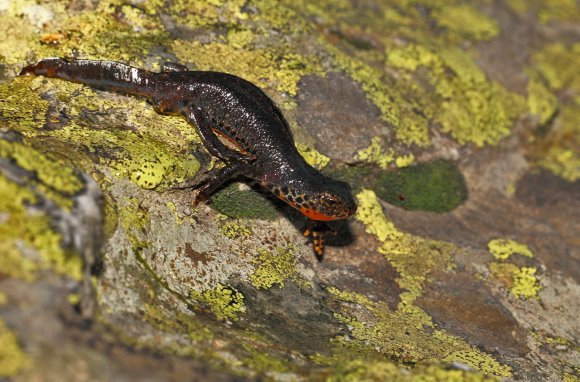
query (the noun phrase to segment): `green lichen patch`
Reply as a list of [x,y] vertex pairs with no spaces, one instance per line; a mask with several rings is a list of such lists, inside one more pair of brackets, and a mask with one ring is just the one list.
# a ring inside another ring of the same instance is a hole
[[497,21],[483,13],[478,7],[482,2],[469,2],[453,0],[417,1],[397,0],[385,5],[384,18],[391,31],[390,34],[405,38],[412,41],[428,41],[432,43],[456,43],[468,40],[473,41],[490,40],[499,34],[499,26]]
[[[512,107],[514,95],[508,93],[497,84],[489,82],[484,78],[476,82],[457,69],[465,65],[482,73],[467,59],[456,67],[447,62],[444,69],[429,73],[430,79],[418,74],[409,77],[403,73],[394,74],[395,63],[385,57],[400,49],[403,43],[420,42],[421,46],[434,52],[456,50],[469,57],[466,53],[455,47],[462,41],[489,40],[499,33],[498,22],[484,14],[476,5],[461,1],[419,1],[398,0],[385,3],[376,3],[371,7],[335,7],[323,1],[305,7],[317,19],[326,20],[325,24],[331,31],[321,43],[335,65],[349,74],[353,80],[359,83],[369,99],[380,109],[382,119],[395,130],[397,140],[407,145],[427,146],[431,143],[430,128],[434,119],[462,143],[473,142],[479,145],[496,142],[508,133],[521,105]],[[453,78],[462,76],[453,86],[455,94],[449,94],[447,83]],[[426,64],[427,55],[422,53],[422,58],[416,58]],[[377,46],[385,46],[387,51],[378,51]],[[437,87],[441,94],[433,93],[433,87]],[[499,106],[503,111],[499,114],[495,114]],[[459,55],[455,52],[446,55]],[[452,57],[444,60],[454,61]]]
[[388,66],[398,69],[405,78],[415,78],[410,75],[423,68],[428,72],[427,82],[434,88],[437,98],[425,105],[429,108],[428,114],[433,115],[443,131],[450,134],[461,144],[472,143],[478,147],[488,144],[495,144],[510,134],[513,123],[524,110],[524,102],[521,96],[510,93],[497,83],[487,80],[484,74],[464,51],[456,48],[443,48],[435,50],[422,45],[409,45],[405,47],[389,50],[386,61]]
[[277,374],[290,372],[293,368],[291,364],[286,360],[274,355],[270,354],[262,349],[258,350],[248,345],[244,346],[244,350],[249,353],[249,356],[243,359],[243,362],[253,370],[258,370],[273,377]]
[[[106,164],[114,170],[114,174],[128,178],[141,187],[147,189],[178,184],[194,177],[199,169],[200,163],[191,152],[199,140],[194,128],[181,118],[161,116],[143,101],[124,96],[125,106],[120,109],[118,100],[103,97],[87,87],[63,81],[26,78],[0,85],[0,94],[7,94],[0,102],[0,118],[5,117],[9,122],[8,127],[20,132],[27,137],[45,142],[43,146],[54,156],[73,162],[86,171],[94,171],[95,163]],[[100,129],[100,115],[105,115],[109,125],[121,125],[117,128]],[[44,177],[57,181],[67,175],[71,170],[63,170],[60,176]],[[59,182],[71,189],[79,183],[68,180]],[[37,93],[51,96],[51,103],[42,99]],[[129,131],[126,127],[134,127],[135,131]],[[44,172],[49,171],[48,166],[43,166]],[[86,119],[87,113],[95,119]],[[21,117],[15,116],[20,111]]]
[[449,212],[464,202],[467,198],[468,191],[463,176],[454,163],[446,161],[435,161],[428,163],[421,163],[413,166],[401,168],[392,172],[383,172],[377,180],[373,188],[379,197],[390,203],[409,210],[418,210],[438,212]]
[[286,279],[291,278],[297,274],[296,266],[297,260],[292,248],[276,248],[275,252],[271,252],[266,250],[258,250],[258,257],[253,260],[256,266],[255,270],[250,276],[251,283],[258,289],[270,289],[272,286],[277,285],[282,288]]
[[500,283],[505,287],[509,289],[513,287],[514,283],[514,276],[520,271],[517,265],[510,263],[493,262],[489,264],[489,269],[494,279]]
[[533,253],[531,251],[526,245],[510,239],[493,239],[488,244],[488,248],[491,253],[496,259],[501,260],[507,260],[511,256],[515,254],[519,254],[526,257],[533,257]]
[[244,296],[242,293],[232,286],[219,284],[218,286],[212,289],[201,292],[193,291],[190,292],[190,298],[205,304],[216,317],[218,320],[235,320],[239,319],[239,315],[245,312],[246,308],[244,302]]
[[210,205],[219,212],[231,218],[249,218],[267,220],[275,220],[279,215],[274,204],[256,191],[248,190],[240,190],[238,184],[231,184],[212,196],[210,200]]
[[15,335],[6,325],[3,320],[0,320],[0,377],[11,377],[15,375],[25,367],[28,361],[19,344]]
[[2,274],[27,280],[33,280],[40,271],[51,269],[60,274],[67,275],[76,280],[80,280],[82,276],[82,265],[80,257],[73,253],[67,253],[60,247],[61,236],[52,229],[50,217],[29,211],[27,207],[37,202],[37,197],[29,191],[20,187],[0,175],[0,254],[0,274]]

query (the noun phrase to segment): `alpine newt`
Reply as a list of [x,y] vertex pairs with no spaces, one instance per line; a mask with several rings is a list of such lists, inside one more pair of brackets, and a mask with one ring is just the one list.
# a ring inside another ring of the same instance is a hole
[[275,195],[314,221],[304,234],[312,235],[314,251],[319,255],[323,254],[325,226],[321,222],[348,218],[355,213],[357,207],[348,184],[325,176],[305,162],[295,146],[289,124],[273,101],[255,85],[239,77],[225,73],[206,71],[190,71],[184,66],[174,64],[165,67],[158,73],[137,68],[113,61],[71,60],[56,58],[47,58],[22,69],[20,75],[32,74],[62,79],[87,85],[98,89],[145,97],[159,113],[181,115],[197,128],[207,150],[226,164],[222,167],[211,170],[204,181],[199,185],[195,203],[206,200],[215,190],[227,180],[240,175],[256,181]]

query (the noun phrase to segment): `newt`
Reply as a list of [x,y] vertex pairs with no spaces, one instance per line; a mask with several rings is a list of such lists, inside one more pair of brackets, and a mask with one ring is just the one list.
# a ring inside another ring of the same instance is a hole
[[322,222],[349,218],[356,212],[357,207],[348,184],[325,176],[308,164],[298,152],[288,123],[279,109],[271,99],[255,85],[239,77],[226,73],[207,71],[190,71],[187,67],[177,64],[166,65],[161,72],[153,72],[113,61],[73,60],[58,58],[48,58],[23,68],[19,75],[40,75],[84,84],[97,89],[144,97],[150,102],[158,113],[182,116],[191,124],[196,126],[206,149],[225,163],[223,167],[212,169],[201,184],[197,185],[196,204],[205,200],[226,181],[238,176],[242,176],[256,181],[266,189],[313,221],[304,235],[312,235],[314,252],[321,257],[324,250],[324,233],[326,228]]

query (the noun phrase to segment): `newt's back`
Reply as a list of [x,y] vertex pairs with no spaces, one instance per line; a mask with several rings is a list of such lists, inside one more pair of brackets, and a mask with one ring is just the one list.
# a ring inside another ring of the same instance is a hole
[[263,160],[279,162],[283,158],[290,161],[296,156],[301,159],[295,147],[290,127],[279,109],[264,92],[251,83],[238,77],[226,73],[198,71],[159,73],[156,83],[158,93],[175,105],[190,103],[199,109],[213,129],[230,139],[243,150],[256,157],[256,162]]

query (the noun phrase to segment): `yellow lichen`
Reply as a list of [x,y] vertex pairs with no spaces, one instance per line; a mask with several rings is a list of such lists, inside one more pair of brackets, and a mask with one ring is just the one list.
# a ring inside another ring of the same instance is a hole
[[330,45],[326,44],[326,48],[335,60],[337,65],[348,73],[355,81],[359,82],[362,88],[370,99],[380,110],[382,119],[394,127],[399,140],[408,145],[414,144],[420,146],[427,146],[430,142],[428,127],[428,121],[423,115],[418,113],[415,109],[415,105],[402,99],[401,95],[395,91],[393,86],[389,86],[389,82],[384,73],[377,69],[370,66],[363,61],[347,55],[338,49]]
[[246,238],[251,236],[253,232],[251,228],[240,223],[235,221],[231,221],[219,226],[219,233],[228,237],[232,239]]
[[541,7],[538,13],[539,20],[545,23],[552,21],[576,21],[580,20],[580,7],[575,0],[540,0]]
[[536,274],[537,270],[533,267],[522,267],[514,276],[513,282],[513,286],[510,290],[516,297],[533,298],[537,298],[540,287]]
[[491,253],[496,259],[501,260],[506,260],[514,254],[519,254],[523,256],[529,257],[533,257],[533,254],[527,246],[516,241],[509,239],[493,239],[488,244],[488,248]]
[[292,248],[276,248],[276,253],[272,253],[266,250],[258,250],[258,257],[252,260],[256,267],[250,278],[251,282],[256,288],[263,289],[269,289],[276,284],[280,287],[284,287],[285,280],[292,277],[297,274],[296,266],[297,261]]
[[367,148],[359,150],[356,155],[356,159],[363,161],[376,164],[383,169],[387,169],[390,163],[391,163],[395,160],[394,151],[392,148],[386,151],[383,148],[381,144],[381,137],[373,137],[370,144]]
[[27,363],[27,359],[19,345],[16,337],[9,329],[6,325],[3,320],[0,319],[0,377],[10,377],[15,375],[25,367]]
[[514,283],[514,276],[520,271],[517,265],[510,263],[493,262],[489,264],[489,269],[494,278],[504,286],[509,289],[513,287]]
[[450,133],[459,143],[464,144],[470,142],[479,147],[488,144],[494,144],[511,133],[512,124],[523,109],[523,100],[521,96],[510,93],[498,84],[487,80],[484,74],[467,54],[458,48],[444,48],[437,50],[419,45],[410,45],[403,48],[395,49],[388,52],[387,64],[400,70],[412,73],[423,67],[428,71],[430,84],[434,87],[438,98],[427,105],[441,126],[442,131]]
[[[43,2],[42,7],[53,15],[52,19],[40,28],[36,27],[32,23],[21,16],[24,10],[13,9],[2,20],[7,20],[9,27],[0,29],[0,48],[9,64],[20,64],[28,59],[38,59],[48,57],[71,57],[75,56],[133,62],[142,62],[140,58],[154,46],[159,44],[169,36],[162,30],[160,21],[136,7],[123,7],[120,1],[108,0],[100,1],[96,9],[90,12],[71,12],[64,1]],[[43,43],[42,35],[55,30],[61,35],[56,44]]]
[[493,262],[488,266],[494,278],[510,290],[514,296],[526,298],[537,297],[540,287],[536,276],[537,268],[529,267],[519,267],[516,265],[505,261],[515,254],[519,254],[526,257],[533,257],[533,254],[527,246],[510,239],[493,239],[488,244],[488,248],[492,255],[502,262]]
[[[567,95],[558,108],[558,113],[551,123],[548,132],[538,137],[532,150],[532,157],[538,165],[567,180],[573,182],[580,178],[580,152],[578,148],[580,144],[580,103],[576,100],[580,99],[580,76],[575,68],[580,64],[580,43],[569,46],[557,43],[548,45],[533,55],[533,64],[530,69],[533,75],[543,79],[548,85],[550,89],[536,90],[536,108],[540,112],[544,111],[542,118],[553,115],[553,104],[557,100],[550,94],[554,91],[563,92]],[[533,93],[529,89],[530,101]]]
[[39,271],[52,269],[61,274],[65,274],[77,280],[82,278],[82,265],[80,257],[73,253],[66,253],[60,246],[61,236],[54,232],[51,226],[50,216],[27,211],[27,206],[36,203],[37,199],[30,191],[21,188],[0,175],[0,237],[0,273],[27,280],[32,280]]
[[571,182],[574,182],[580,179],[580,154],[578,150],[568,149],[557,147],[553,147],[545,154],[547,155],[538,162],[540,166],[565,179]]
[[197,342],[211,340],[214,336],[210,329],[204,325],[192,315],[188,315],[181,313],[170,312],[159,307],[158,305],[146,304],[143,307],[144,320],[164,332],[171,333],[187,334],[190,340]]
[[412,154],[407,154],[409,155],[404,155],[396,157],[395,162],[396,166],[399,168],[407,167],[413,164],[415,159],[414,155]]
[[[423,293],[423,286],[429,275],[435,269],[445,270],[451,266],[450,254],[454,249],[453,244],[418,237],[399,231],[392,222],[387,219],[373,191],[364,190],[357,194],[358,206],[356,218],[364,224],[366,232],[376,236],[381,243],[379,251],[399,273],[396,281],[405,291],[400,295],[401,301],[396,310],[392,311],[384,302],[373,302],[364,296],[331,288],[328,290],[341,300],[354,302],[369,310],[374,319],[372,324],[346,313],[337,314],[337,318],[349,327],[358,347],[369,349],[385,354],[392,358],[419,363],[442,362],[451,362],[455,361],[465,363],[486,374],[502,376],[511,376],[510,368],[500,364],[489,355],[468,344],[459,338],[451,335],[437,328],[427,313],[415,305],[414,301]],[[337,342],[353,351],[354,342],[339,338]]]
[[554,126],[545,136],[540,138],[532,152],[534,158],[539,166],[571,182],[580,179],[580,150],[577,149],[580,147],[580,106],[572,105],[566,105],[561,108],[553,124]]
[[0,291],[0,306],[4,305],[8,302],[8,298],[6,294]]
[[454,4],[450,2],[434,9],[431,15],[439,25],[447,29],[448,33],[452,33],[456,34],[477,40],[487,40],[496,36],[499,32],[499,27],[496,21],[485,15],[471,6],[466,4]]
[[190,298],[206,304],[218,320],[238,320],[240,314],[245,312],[246,308],[244,302],[244,295],[239,291],[233,287],[220,284],[212,289],[201,292],[193,291],[190,292]]
[[[488,375],[494,375],[507,377],[511,376],[510,368],[500,364],[488,355],[457,337],[453,336],[438,328],[424,311],[413,305],[400,305],[394,312],[383,302],[374,302],[357,293],[341,291],[335,288],[326,289],[339,300],[349,303],[341,307],[342,313],[336,313],[335,317],[349,327],[351,336],[347,337],[338,336],[334,341],[339,355],[341,347],[350,354],[362,353],[368,355],[374,353],[381,356],[407,363],[427,364],[439,362],[459,362],[470,366]],[[353,302],[360,305],[355,311],[360,313],[360,317],[369,317],[368,321],[350,314],[348,308]],[[333,359],[328,361],[334,363],[338,360]]]
[[322,154],[313,148],[303,145],[297,145],[297,148],[301,156],[305,159],[307,163],[319,170],[320,170],[327,166],[330,161],[330,158]]
[[499,381],[500,378],[487,376],[471,371],[459,370],[455,370],[440,366],[433,365],[406,369],[395,363],[384,360],[364,360],[357,359],[339,363],[335,367],[333,375],[326,380],[329,382],[356,382],[363,381],[367,382],[376,381],[403,382],[486,382]]
[[271,49],[255,49],[251,50],[239,49],[227,44],[215,42],[206,45],[196,41],[189,41],[175,40],[172,45],[172,50],[182,63],[192,62],[199,70],[212,70],[224,72],[239,76],[261,87],[274,89],[280,92],[284,92],[294,97],[297,93],[298,82],[304,75],[320,71],[320,65],[314,57],[306,57],[299,54]]
[[42,98],[37,90],[43,90],[42,79],[38,78],[20,78],[9,82],[0,84],[0,115],[3,119],[3,127],[20,131],[27,136],[34,134],[36,130],[42,127],[44,123],[48,109],[48,102]]
[[29,146],[21,143],[11,142],[0,140],[0,157],[12,160],[22,169],[32,172],[42,184],[57,191],[68,194],[74,194],[80,191],[83,186],[82,181],[76,176],[72,167],[58,162],[53,158],[40,152]]
[[529,81],[527,89],[528,95],[528,107],[531,113],[539,117],[539,121],[541,125],[547,123],[555,114],[558,108],[558,101],[554,94],[547,89],[541,82],[533,79]]
[[577,373],[576,375],[568,373],[564,373],[563,376],[563,382],[578,382],[580,381],[580,377],[578,377]]
[[546,46],[541,50],[532,55],[532,59],[534,63],[534,67],[548,83],[550,87],[555,90],[566,88],[571,89],[580,93],[580,77],[576,69],[580,63],[580,43],[569,46],[559,43],[554,43]]

